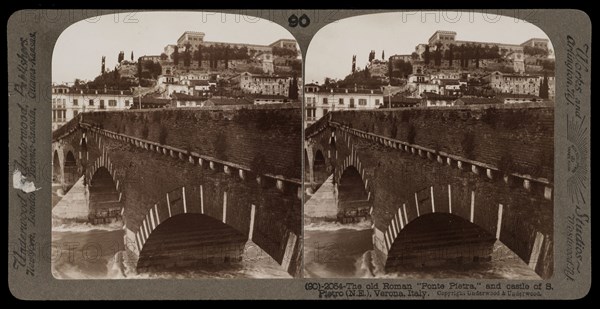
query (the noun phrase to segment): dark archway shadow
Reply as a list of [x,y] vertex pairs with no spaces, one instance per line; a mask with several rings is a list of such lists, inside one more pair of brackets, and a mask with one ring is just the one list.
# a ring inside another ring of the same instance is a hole
[[371,205],[368,193],[365,188],[365,184],[362,179],[361,175],[355,167],[349,166],[342,174],[338,186],[338,220],[344,223],[356,222],[356,221],[368,218]]
[[65,187],[64,189],[66,193],[77,181],[81,176],[78,171],[76,158],[72,151],[68,151],[65,157],[64,166],[64,182]]
[[55,150],[53,154],[52,164],[53,166],[52,172],[53,171],[52,177],[52,181],[57,183],[61,183],[62,172],[61,168],[61,164],[58,152],[58,150]]
[[218,220],[206,215],[193,213],[187,213],[174,216],[160,223],[150,235],[140,253],[137,268],[137,272],[156,272],[167,271],[172,272],[202,270],[213,270],[226,264],[233,264],[241,262],[245,244],[247,240],[246,236],[232,227]]
[[314,159],[313,163],[313,167],[315,186],[315,191],[326,181],[330,174],[327,168],[326,164],[326,160],[321,150],[316,150]]
[[447,213],[429,213],[421,216],[412,221],[402,229],[389,250],[385,267],[387,272],[409,268],[467,264],[485,261],[490,261],[496,237],[481,227],[461,217]]
[[116,188],[114,181],[108,170],[104,167],[100,167],[93,175],[89,186],[89,220],[93,223],[107,223],[121,218],[121,214],[120,195]]

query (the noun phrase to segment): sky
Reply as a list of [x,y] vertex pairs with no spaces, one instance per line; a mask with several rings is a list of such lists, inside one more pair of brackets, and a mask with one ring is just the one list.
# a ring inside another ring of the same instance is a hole
[[281,38],[295,39],[290,33],[279,25],[266,20],[253,17],[211,12],[137,12],[131,16],[124,13],[99,16],[78,22],[67,28],[60,36],[55,45],[52,61],[52,82],[57,83],[72,82],[77,78],[87,80],[93,80],[101,71],[101,57],[106,55],[106,68],[111,69],[116,66],[119,51],[124,51],[125,59],[129,59],[132,51],[135,59],[144,55],[160,55],[167,44],[176,44],[177,40],[184,31],[194,31],[205,32],[205,41],[216,41],[267,45]]
[[323,83],[325,77],[341,79],[350,74],[352,65],[352,55],[356,55],[357,68],[364,68],[368,61],[369,52],[374,49],[376,58],[381,59],[382,50],[384,50],[386,59],[395,54],[411,54],[418,43],[426,43],[431,35],[437,30],[447,30],[457,32],[456,40],[492,42],[519,44],[531,38],[548,38],[546,34],[536,26],[519,19],[512,17],[470,12],[430,12],[379,13],[348,18],[327,25],[317,32],[310,43],[306,56],[305,79],[306,83],[315,82]]

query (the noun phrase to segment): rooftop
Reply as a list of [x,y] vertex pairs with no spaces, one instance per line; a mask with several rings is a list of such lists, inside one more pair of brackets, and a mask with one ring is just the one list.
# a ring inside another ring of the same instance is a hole
[[504,93],[500,93],[496,95],[496,98],[501,99],[507,99],[520,98],[533,99],[542,100],[541,98],[535,95],[527,94],[518,94]]
[[498,104],[503,103],[503,101],[497,98],[476,97],[462,97],[456,100],[458,106],[459,102],[462,102],[462,104],[467,105],[488,104]]
[[436,93],[430,92],[423,92],[421,96],[426,99],[439,100],[454,100],[458,98],[455,96],[441,95]]
[[281,95],[274,95],[258,94],[254,94],[256,95],[251,95],[247,96],[247,98],[252,99],[262,99],[279,100],[288,100],[288,97]]
[[383,91],[378,89],[363,89],[343,88],[336,88],[322,89],[322,88],[317,91],[319,93],[336,93],[341,94],[339,93],[344,93],[369,94],[383,94]]
[[245,99],[229,98],[211,98],[207,100],[205,100],[211,102],[215,105],[217,106],[232,105],[249,105],[254,103]]
[[194,96],[182,93],[172,93],[171,96],[174,100],[194,101],[202,101],[206,100],[206,97]]
[[55,88],[68,88],[68,91],[65,93],[72,94],[91,94],[98,95],[102,94],[113,95],[125,95],[129,96],[133,95],[131,90],[124,90],[102,89],[89,89],[73,88],[69,88],[65,86],[55,86]]
[[[141,98],[142,105],[143,104],[150,104],[165,105],[169,105],[171,101],[170,99],[157,98],[149,96],[145,96]],[[136,99],[134,103],[138,103]]]

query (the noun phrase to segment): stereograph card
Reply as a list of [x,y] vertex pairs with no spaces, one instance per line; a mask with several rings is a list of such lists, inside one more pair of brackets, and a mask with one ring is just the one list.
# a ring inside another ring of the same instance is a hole
[[584,12],[575,10],[501,10],[24,10],[13,13],[8,20],[9,197],[8,284],[14,297],[25,300],[154,299],[393,299],[576,299],[586,296],[591,286],[591,190],[590,149],[591,21]]

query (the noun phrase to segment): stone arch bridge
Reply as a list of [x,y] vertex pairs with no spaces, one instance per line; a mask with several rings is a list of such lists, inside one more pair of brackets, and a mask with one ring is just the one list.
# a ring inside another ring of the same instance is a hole
[[215,263],[239,260],[246,240],[251,240],[293,276],[299,275],[301,252],[301,138],[297,131],[301,126],[300,108],[283,107],[279,109],[264,108],[187,109],[83,113],[53,133],[53,164],[55,178],[66,192],[82,175],[85,186],[89,188],[89,209],[119,209],[124,222],[124,246],[139,271],[183,267],[200,263]]
[[[542,278],[549,278],[553,271],[553,128],[554,110],[552,105],[542,104],[516,106],[492,106],[429,108],[414,108],[368,111],[338,111],[330,113],[305,130],[305,158],[308,181],[316,189],[324,179],[318,174],[332,174],[338,198],[337,212],[342,212],[347,205],[367,207],[372,221],[374,247],[383,261],[387,270],[393,270],[405,263],[412,263],[431,255],[449,259],[458,258],[466,251],[471,251],[473,256],[489,256],[495,241],[499,240],[515,253]],[[438,235],[425,238],[421,235]]]

